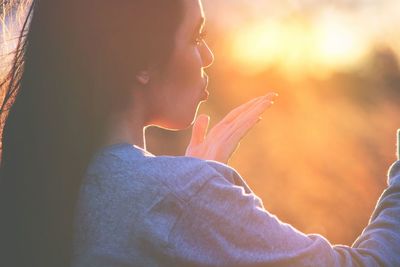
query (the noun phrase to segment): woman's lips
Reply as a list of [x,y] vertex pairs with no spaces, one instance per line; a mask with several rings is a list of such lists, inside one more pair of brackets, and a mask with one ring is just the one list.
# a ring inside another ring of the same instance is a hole
[[203,91],[203,92],[201,100],[204,101],[208,100],[209,94],[209,93],[206,89],[204,90]]

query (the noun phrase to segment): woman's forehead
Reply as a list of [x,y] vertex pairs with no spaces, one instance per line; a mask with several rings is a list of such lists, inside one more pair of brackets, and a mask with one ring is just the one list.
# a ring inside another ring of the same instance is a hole
[[190,8],[199,13],[202,15],[205,15],[202,13],[204,13],[203,9],[203,5],[201,0],[183,0],[185,7]]
[[200,28],[204,24],[205,18],[204,12],[201,0],[184,0],[184,10],[185,8],[184,22],[183,22],[185,30],[192,31],[196,29],[200,24]]

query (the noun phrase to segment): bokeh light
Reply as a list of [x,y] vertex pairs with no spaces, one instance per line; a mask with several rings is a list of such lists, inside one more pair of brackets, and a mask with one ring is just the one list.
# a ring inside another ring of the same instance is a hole
[[258,73],[272,66],[277,66],[286,74],[299,76],[311,74],[317,77],[324,77],[328,74],[338,70],[357,66],[366,57],[371,41],[357,28],[352,26],[355,22],[339,14],[330,13],[311,21],[304,17],[292,17],[283,21],[263,20],[243,26],[236,31],[232,33],[232,56],[246,73]]

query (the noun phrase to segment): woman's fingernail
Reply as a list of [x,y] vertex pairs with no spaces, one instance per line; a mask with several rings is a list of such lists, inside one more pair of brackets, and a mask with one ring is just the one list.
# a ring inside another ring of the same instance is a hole
[[279,96],[277,93],[270,93],[266,95],[265,94],[264,98],[270,100],[271,100]]

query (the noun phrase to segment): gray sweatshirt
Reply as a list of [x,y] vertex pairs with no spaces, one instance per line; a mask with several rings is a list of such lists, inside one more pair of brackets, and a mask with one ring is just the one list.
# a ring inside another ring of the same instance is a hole
[[73,267],[184,266],[365,266],[400,266],[400,160],[394,163],[388,173],[388,187],[381,196],[367,226],[351,247],[340,245],[333,245],[321,235],[315,234],[306,235],[290,225],[283,222],[264,208],[261,199],[254,194],[240,175],[230,167],[214,161],[208,161],[187,157],[155,156],[131,144],[123,143],[102,148],[93,157],[82,185],[75,216],[75,237]]

